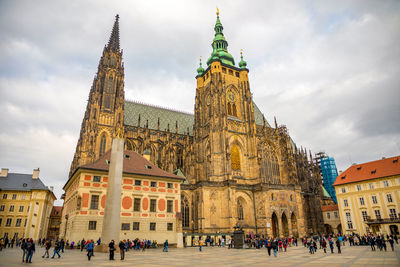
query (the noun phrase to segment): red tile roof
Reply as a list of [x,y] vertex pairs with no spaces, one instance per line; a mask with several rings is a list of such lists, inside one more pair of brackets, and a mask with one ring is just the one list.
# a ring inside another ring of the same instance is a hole
[[397,157],[393,157],[379,160],[365,163],[351,166],[344,172],[339,175],[336,179],[334,186],[339,185],[357,182],[373,179],[391,176],[396,175],[400,175],[400,156],[395,156]]
[[53,206],[51,213],[50,217],[51,216],[61,216],[62,214],[62,208],[64,207],[60,206]]
[[322,211],[333,211],[338,210],[338,205],[334,204],[336,205],[328,205],[322,206]]
[[[157,167],[147,160],[142,156],[136,152],[132,151],[124,151],[123,168],[123,173],[131,174],[135,174],[159,177],[172,178],[181,180],[185,180],[183,178],[174,174],[165,171]],[[87,169],[108,171],[110,165],[105,161],[110,161],[111,155],[111,150],[109,150],[96,161],[90,164],[84,165],[78,168]]]

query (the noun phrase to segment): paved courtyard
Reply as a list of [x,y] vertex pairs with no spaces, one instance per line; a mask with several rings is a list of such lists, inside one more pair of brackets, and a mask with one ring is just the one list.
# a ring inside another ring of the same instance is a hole
[[[379,252],[381,251],[371,252],[370,247],[352,247],[344,246],[342,254],[324,254],[322,250],[318,250],[316,254],[310,255],[304,247],[296,247],[288,248],[288,252],[278,253],[278,258],[268,257],[266,249],[249,249],[239,250],[215,247],[211,248],[205,247],[203,252],[199,252],[197,248],[172,249],[167,253],[163,253],[161,249],[151,249],[144,252],[131,251],[126,254],[126,261],[119,261],[119,254],[115,255],[115,261],[111,262],[108,259],[108,254],[96,253],[90,262],[87,261],[86,253],[75,250],[66,250],[61,259],[44,259],[40,257],[44,252],[44,248],[39,248],[33,259],[33,263],[28,266],[77,266],[177,266],[260,266],[324,266],[328,267],[345,266],[368,266],[372,267],[381,266],[400,266],[400,246],[396,244],[395,251]],[[0,266],[4,266],[11,267],[28,265],[21,262],[21,251],[18,247],[11,249],[6,249],[0,252]]]

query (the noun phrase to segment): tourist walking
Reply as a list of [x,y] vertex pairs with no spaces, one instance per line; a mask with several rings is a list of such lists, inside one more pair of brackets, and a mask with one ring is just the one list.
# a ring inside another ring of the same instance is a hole
[[114,260],[114,259],[115,243],[113,239],[109,244],[108,247],[109,245],[109,260]]
[[163,252],[168,252],[168,241],[167,239],[164,243],[164,247]]
[[120,254],[120,259],[123,260],[124,260],[125,252],[125,244],[126,240],[121,241],[119,242]]
[[272,243],[271,245],[272,241],[273,240],[268,239],[266,242],[267,252],[268,250],[268,255],[271,256]]
[[394,240],[391,238],[390,237],[388,241],[391,247],[392,251],[394,251]]
[[27,254],[26,245],[26,241],[27,242],[24,238],[21,243],[21,248],[23,252],[22,261],[23,262],[25,262],[25,257]]
[[203,244],[202,245],[202,241],[200,238],[199,243],[199,251],[202,252],[202,248]]
[[80,243],[80,247],[81,251],[82,252],[84,248],[86,242],[84,238],[83,238]]
[[276,240],[272,241],[272,246],[274,257],[277,257],[278,247],[278,241],[275,239]]
[[59,253],[61,246],[59,241],[57,240],[55,243],[55,245],[52,258],[53,260],[56,254],[57,254],[59,259],[61,256]]
[[27,253],[25,263],[32,263],[31,260],[33,255],[35,251],[35,245],[32,239],[32,238],[26,243],[26,247]]
[[64,252],[65,243],[64,239],[61,239],[60,244],[60,248],[62,252],[63,254]]
[[94,246],[94,242],[92,239],[91,242],[89,242],[86,246],[88,260],[89,262],[92,256],[93,256]]
[[334,254],[334,243],[332,239],[330,237],[329,242],[329,246],[332,254],[333,252]]
[[324,251],[325,254],[326,252],[326,248],[327,244],[325,239],[323,238],[321,242],[321,246]]
[[339,238],[336,242],[336,244],[338,251],[339,255],[341,252],[341,241],[340,243]]
[[49,250],[51,247],[51,241],[49,240],[47,240],[45,244],[45,252],[43,256],[41,257],[43,258],[47,255],[46,259],[47,258],[49,258]]

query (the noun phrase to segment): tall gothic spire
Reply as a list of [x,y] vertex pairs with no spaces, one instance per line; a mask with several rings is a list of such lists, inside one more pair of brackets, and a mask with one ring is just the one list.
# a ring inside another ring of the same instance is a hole
[[223,27],[221,21],[220,23],[219,15],[219,11],[217,8],[217,18],[216,23],[214,28],[215,34],[215,36],[211,45],[213,49],[212,55],[210,57],[207,61],[207,64],[210,65],[213,60],[219,60],[223,63],[229,65],[234,66],[235,64],[233,56],[227,51],[228,43],[225,38],[223,32]]
[[119,30],[119,15],[117,14],[115,18],[115,20],[112,31],[107,47],[107,49],[114,51],[119,51],[120,49]]

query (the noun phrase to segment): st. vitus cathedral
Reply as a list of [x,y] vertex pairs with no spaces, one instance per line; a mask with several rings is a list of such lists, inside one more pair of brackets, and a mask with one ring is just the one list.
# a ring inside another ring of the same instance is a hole
[[239,225],[246,233],[265,234],[272,236],[303,236],[307,234],[324,232],[321,206],[321,179],[318,168],[303,149],[298,149],[291,139],[285,126],[278,126],[275,119],[274,127],[270,126],[252,98],[248,76],[249,70],[242,54],[237,67],[233,57],[227,50],[228,44],[223,33],[223,27],[217,12],[214,38],[212,42],[212,52],[204,69],[201,62],[197,71],[194,115],[156,106],[124,100],[124,67],[119,39],[119,18],[117,14],[108,44],[104,48],[90,92],[78,142],[69,175],[79,166],[93,162],[110,149],[112,140],[122,128],[125,141],[126,150],[133,150],[141,154],[149,153],[152,163],[167,171],[185,177],[186,181],[181,185],[182,193],[180,206],[183,231],[189,233],[225,233],[232,232],[234,226]]

